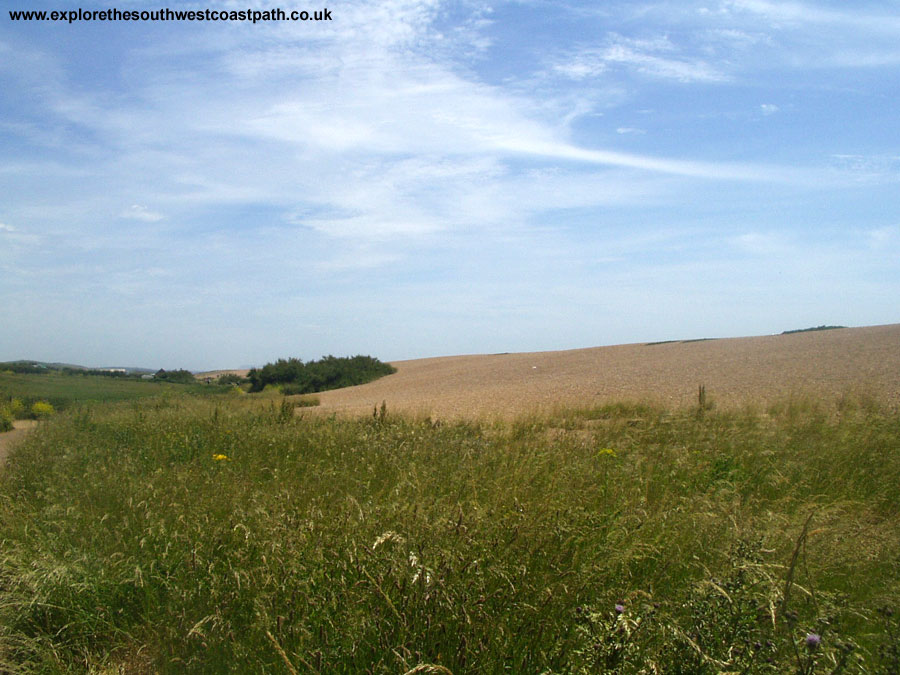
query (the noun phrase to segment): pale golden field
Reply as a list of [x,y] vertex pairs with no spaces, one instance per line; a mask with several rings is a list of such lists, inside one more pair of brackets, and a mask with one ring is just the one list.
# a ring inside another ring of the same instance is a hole
[[614,401],[639,399],[677,407],[696,405],[698,385],[706,386],[708,399],[721,409],[758,405],[809,395],[838,403],[843,396],[867,397],[900,406],[900,324],[768,336],[650,344],[633,344],[551,352],[441,357],[393,362],[399,372],[366,385],[319,393],[322,412],[369,413],[384,400],[389,411],[400,411],[446,419],[466,417],[505,418],[567,406],[583,407]]

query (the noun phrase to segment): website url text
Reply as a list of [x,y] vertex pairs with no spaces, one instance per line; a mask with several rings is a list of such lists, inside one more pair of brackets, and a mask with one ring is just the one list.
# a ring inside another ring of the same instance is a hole
[[285,10],[280,8],[265,10],[173,10],[168,8],[155,10],[121,10],[115,8],[102,10],[9,10],[9,16],[12,21],[60,21],[70,23],[96,21],[221,21],[256,23],[270,21],[332,21],[331,10],[326,9],[311,11]]

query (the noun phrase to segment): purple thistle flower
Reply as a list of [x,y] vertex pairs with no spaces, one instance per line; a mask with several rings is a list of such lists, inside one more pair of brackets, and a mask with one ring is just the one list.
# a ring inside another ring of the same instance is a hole
[[617,614],[621,614],[625,612],[625,606],[622,604],[616,604],[615,606],[615,610]]
[[805,641],[806,647],[811,650],[815,650],[819,646],[821,642],[821,636],[815,633],[811,633],[806,636]]

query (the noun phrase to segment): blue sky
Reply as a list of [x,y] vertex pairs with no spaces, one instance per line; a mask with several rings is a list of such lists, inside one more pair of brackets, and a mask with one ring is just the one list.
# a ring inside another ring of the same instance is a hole
[[[755,335],[822,324],[867,325],[900,322],[900,2],[772,2],[765,0],[593,1],[335,0],[330,23],[31,23],[10,21],[7,9],[107,8],[89,0],[11,1],[0,19],[0,360],[25,358],[105,365],[206,369],[266,363],[277,358],[365,353],[389,360],[452,354],[561,349],[666,339]],[[322,8],[248,0],[200,3],[167,0],[169,8]],[[119,9],[156,9],[167,4],[117,0]]]

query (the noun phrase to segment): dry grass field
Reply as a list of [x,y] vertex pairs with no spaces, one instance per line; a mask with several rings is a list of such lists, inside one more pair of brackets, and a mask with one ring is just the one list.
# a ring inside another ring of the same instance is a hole
[[[323,405],[299,411],[277,391],[234,397],[227,388],[175,385],[143,398],[115,398],[67,409],[15,441],[0,480],[0,673],[399,673],[693,673],[781,673],[867,675],[900,674],[900,451],[900,325],[748,338],[616,346],[563,352],[453,357],[398,362],[399,372],[362,386],[317,394]],[[695,413],[696,390],[703,382],[716,409]],[[406,411],[441,418],[483,417],[443,425],[397,413]],[[729,408],[750,403],[757,409],[733,414]],[[370,416],[386,400],[387,415]]]
[[805,332],[784,335],[612,346],[564,351],[444,357],[393,362],[399,372],[368,384],[319,394],[322,411],[357,414],[369,412],[386,400],[388,409],[447,419],[467,417],[508,418],[535,411],[548,411],[561,406],[589,406],[611,401],[639,399],[677,407],[695,405],[699,384],[705,385],[708,398],[719,408],[762,405],[794,396],[814,395],[818,399],[837,401],[844,395],[863,395],[895,406],[900,404],[900,324]]
[[0,467],[3,466],[12,444],[22,439],[28,431],[34,428],[38,423],[33,420],[16,420],[14,423],[14,430],[0,434]]

